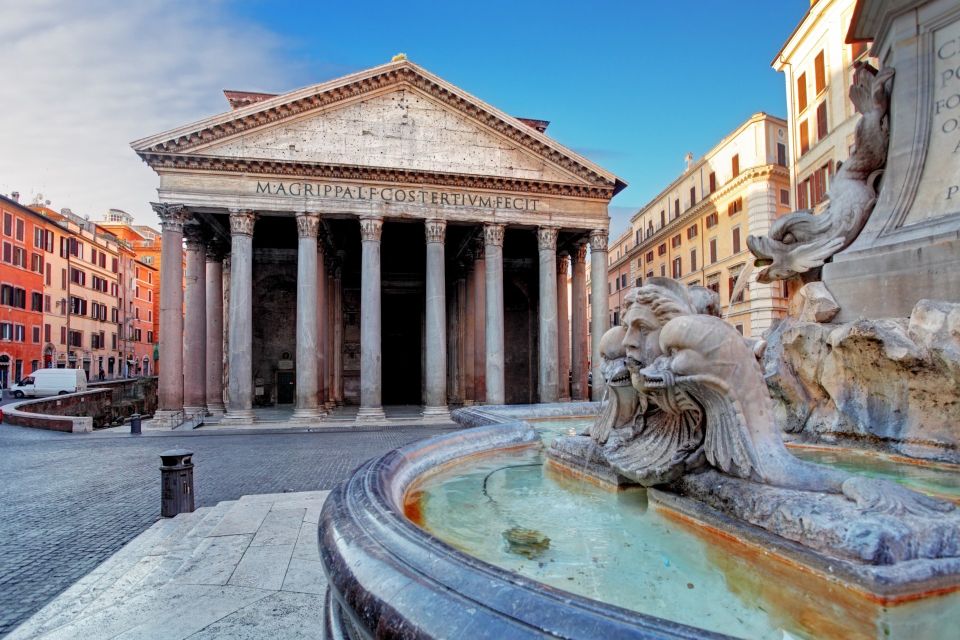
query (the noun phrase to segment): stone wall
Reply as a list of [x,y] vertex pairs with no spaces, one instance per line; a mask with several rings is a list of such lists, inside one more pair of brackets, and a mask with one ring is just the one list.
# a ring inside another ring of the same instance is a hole
[[776,418],[787,432],[804,441],[829,443],[849,441],[912,457],[960,462],[960,304],[921,299],[908,318],[862,319],[846,323],[821,323],[787,318],[770,332],[764,362],[767,382],[775,400]]
[[89,432],[95,427],[106,426],[112,417],[112,391],[108,389],[97,389],[89,391],[46,398],[26,400],[3,407],[3,422],[12,425],[76,433]]

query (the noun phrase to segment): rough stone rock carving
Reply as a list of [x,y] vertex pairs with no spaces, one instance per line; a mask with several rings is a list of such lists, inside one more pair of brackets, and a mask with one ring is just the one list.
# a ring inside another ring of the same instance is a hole
[[878,72],[867,64],[860,64],[849,93],[851,100],[862,117],[856,125],[854,136],[854,151],[833,176],[827,199],[821,211],[802,210],[791,213],[774,222],[767,236],[748,236],[747,245],[756,258],[755,265],[762,268],[756,278],[763,283],[787,279],[819,268],[834,255],[849,246],[861,232],[873,209],[876,199],[875,185],[886,162],[889,139],[889,121],[890,83],[895,71],[888,67]]

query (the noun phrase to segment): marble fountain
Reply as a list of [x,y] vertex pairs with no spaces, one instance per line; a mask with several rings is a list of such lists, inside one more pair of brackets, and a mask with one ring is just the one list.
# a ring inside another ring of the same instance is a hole
[[[915,121],[930,113],[931,92],[921,90],[937,76],[937,55],[951,35],[960,43],[960,10],[952,3],[860,2],[851,32],[869,35],[885,67],[859,69],[850,95],[863,117],[857,125],[854,151],[833,178],[826,211],[798,211],[775,222],[767,235],[749,238],[756,281],[793,280],[800,288],[789,317],[762,340],[746,340],[724,321],[712,291],[654,277],[630,292],[623,321],[600,340],[604,402],[463,408],[453,416],[465,429],[411,444],[366,463],[329,496],[318,527],[321,557],[328,577],[327,638],[911,638],[947,638],[960,627],[960,251],[960,210],[955,206],[914,227],[903,207],[925,206],[932,170],[960,176],[957,157],[938,157],[921,173],[906,170],[941,148],[936,140],[917,141]],[[933,296],[925,273],[946,273]],[[886,255],[891,269],[861,266]],[[902,37],[920,28],[921,38]]]

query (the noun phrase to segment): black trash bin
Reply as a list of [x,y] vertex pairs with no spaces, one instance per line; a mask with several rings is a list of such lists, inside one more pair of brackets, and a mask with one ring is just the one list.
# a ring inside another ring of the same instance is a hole
[[130,434],[141,434],[142,421],[141,414],[135,413],[130,416]]
[[176,449],[166,451],[160,454],[162,460],[161,471],[161,517],[174,517],[180,513],[191,512],[195,510],[194,501],[192,452],[184,449]]

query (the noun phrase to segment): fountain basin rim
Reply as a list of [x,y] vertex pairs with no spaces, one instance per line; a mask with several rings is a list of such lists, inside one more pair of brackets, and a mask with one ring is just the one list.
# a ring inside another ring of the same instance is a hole
[[538,405],[519,407],[487,407],[479,419],[493,418],[495,423],[441,435],[404,446],[365,463],[329,495],[321,513],[319,527],[320,556],[328,579],[331,603],[325,623],[334,629],[330,637],[359,637],[594,638],[724,638],[729,637],[592,600],[536,581],[479,560],[443,542],[404,517],[403,500],[409,486],[433,468],[470,455],[537,443],[539,437],[529,423],[521,420],[506,422],[518,408],[529,418],[534,407],[538,417],[564,417],[550,406],[573,408],[565,405]]

